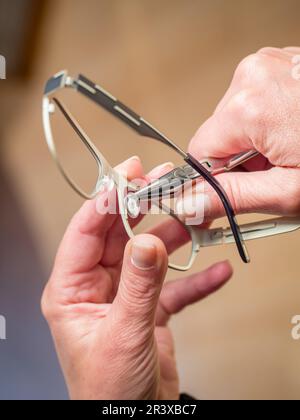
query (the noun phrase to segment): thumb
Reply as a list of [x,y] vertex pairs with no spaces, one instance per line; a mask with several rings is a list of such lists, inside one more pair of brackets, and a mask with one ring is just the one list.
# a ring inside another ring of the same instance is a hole
[[160,293],[167,269],[167,253],[165,247],[159,238],[146,234],[135,236],[126,246],[123,261],[123,265],[119,287],[116,297],[113,304],[113,309],[117,322],[121,323],[122,329],[129,329],[131,334],[137,333],[141,336],[150,332],[152,333],[155,323],[156,310]]

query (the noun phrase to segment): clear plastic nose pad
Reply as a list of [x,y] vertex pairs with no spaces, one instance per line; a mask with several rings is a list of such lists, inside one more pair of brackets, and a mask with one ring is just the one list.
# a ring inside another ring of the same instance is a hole
[[48,110],[49,114],[54,114],[55,112],[55,104],[51,102],[49,102],[48,105]]
[[141,211],[140,201],[139,199],[135,194],[131,193],[132,194],[128,194],[125,198],[125,208],[126,208],[128,213],[132,218],[136,218],[140,215]]
[[96,190],[98,193],[102,193],[106,191],[109,192],[111,192],[114,188],[115,184],[113,179],[108,176],[105,176],[101,178],[100,177],[97,183]]

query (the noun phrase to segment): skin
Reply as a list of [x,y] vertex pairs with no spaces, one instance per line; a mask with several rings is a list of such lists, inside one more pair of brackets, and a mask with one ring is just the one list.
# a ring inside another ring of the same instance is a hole
[[[235,154],[252,149],[259,151],[260,156],[247,164],[237,172],[222,174],[217,177],[225,189],[237,213],[259,212],[290,216],[300,215],[300,65],[300,47],[290,47],[285,49],[271,48],[264,48],[246,58],[239,64],[229,88],[213,114],[199,129],[190,143],[189,152],[198,158],[208,157],[217,158],[227,158]],[[205,191],[208,204],[205,209],[205,219],[210,220],[222,216],[224,211],[219,201],[211,191]]]
[[[228,263],[220,263],[201,273],[163,285],[167,264],[167,254],[180,245],[171,227],[163,242],[155,235],[142,235],[128,242],[120,218],[112,215],[99,216],[94,201],[85,204],[72,220],[59,249],[52,275],[43,296],[42,309],[50,325],[71,397],[83,399],[177,399],[179,395],[179,385],[171,333],[167,326],[170,316],[178,312],[186,306],[200,300],[223,285],[231,276],[231,269]],[[189,152],[197,157],[226,158],[239,152],[255,149],[261,153],[259,157],[248,163],[238,172],[218,175],[237,213],[258,212],[293,216],[300,215],[300,76],[299,59],[300,47],[290,47],[285,49],[265,48],[243,60],[238,67],[228,90],[211,117],[200,128],[190,143]],[[209,220],[222,216],[224,210],[215,196],[206,191],[206,197],[200,197],[200,202],[205,201],[205,217]],[[131,178],[142,178],[143,174],[139,161],[135,158],[118,169],[128,171]],[[160,228],[155,234],[163,234]],[[156,176],[163,174],[157,169]]]
[[[225,284],[232,274],[232,270],[228,262],[219,263],[200,273],[191,275],[185,278],[163,284],[167,269],[168,253],[181,244],[173,237],[163,243],[158,237],[151,234],[141,234],[128,242],[120,216],[110,214],[100,215],[96,210],[96,200],[85,203],[72,220],[59,248],[51,277],[45,289],[42,301],[42,310],[50,326],[71,399],[179,399],[179,384],[172,335],[168,327],[170,317],[182,310],[186,306],[199,301]],[[141,163],[136,157],[117,167],[119,171],[126,172],[129,179],[143,178]],[[156,177],[171,169],[164,166],[155,170],[149,177]],[[107,198],[104,193],[98,199],[103,200]]]

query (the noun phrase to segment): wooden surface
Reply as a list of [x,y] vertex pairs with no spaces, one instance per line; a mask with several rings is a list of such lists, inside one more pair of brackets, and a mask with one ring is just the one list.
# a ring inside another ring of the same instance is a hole
[[[183,147],[187,146],[189,140],[197,128],[212,112],[230,82],[235,67],[242,58],[264,46],[285,46],[299,44],[300,34],[299,14],[300,2],[291,0],[240,1],[226,0],[200,1],[184,0],[51,0],[40,40],[34,80],[18,97],[14,119],[5,131],[5,152],[7,169],[17,189],[24,213],[29,220],[32,233],[44,258],[45,265],[49,268],[56,248],[69,219],[82,202],[61,179],[49,157],[44,141],[41,124],[41,96],[45,79],[63,67],[74,73],[82,72],[102,85],[155,124]],[[233,247],[221,247],[201,251],[194,272],[220,259],[230,259],[235,269],[234,279],[225,289],[205,301],[190,308],[173,320],[182,390],[203,398],[300,398],[300,343],[291,340],[291,317],[300,312],[299,232],[286,236],[254,242],[249,245],[253,263],[247,267],[241,263]],[[130,153],[130,134],[119,127],[102,125],[97,144],[109,160],[116,161],[126,152]],[[99,121],[90,119],[90,128],[96,136],[99,131]],[[153,150],[147,145],[142,158],[146,166]],[[113,151],[104,139],[118,141],[118,149]],[[174,279],[174,273],[170,272],[169,277]]]

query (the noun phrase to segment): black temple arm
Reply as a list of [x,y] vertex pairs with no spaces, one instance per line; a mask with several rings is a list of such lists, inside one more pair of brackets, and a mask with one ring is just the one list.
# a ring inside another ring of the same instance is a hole
[[180,154],[185,156],[185,153],[176,145],[141,117],[101,87],[95,84],[81,74],[75,82],[77,90],[84,95],[105,109],[119,119],[128,125],[140,135],[158,140],[159,141],[178,151]]
[[237,248],[242,259],[245,263],[249,263],[250,261],[248,253],[245,245],[238,225],[236,220],[235,213],[232,207],[229,199],[225,191],[221,185],[214,176],[212,176],[208,170],[196,159],[191,155],[187,154],[185,161],[207,181],[218,195],[221,201],[226,212],[227,217],[230,224],[231,229],[234,236]]

